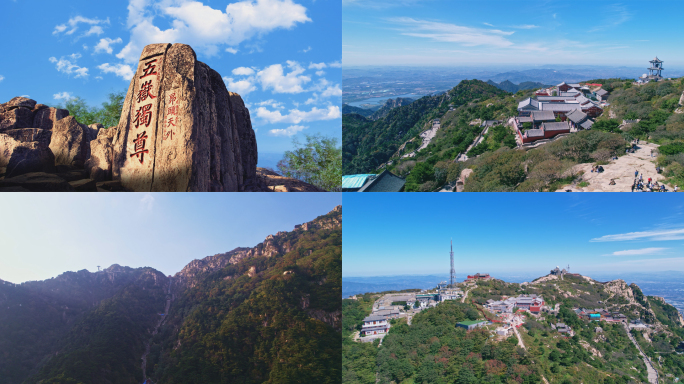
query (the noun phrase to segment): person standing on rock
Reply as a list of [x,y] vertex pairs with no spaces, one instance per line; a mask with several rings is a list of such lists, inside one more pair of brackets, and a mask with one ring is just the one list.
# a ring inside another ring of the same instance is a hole
[[674,192],[678,192],[678,185],[675,185],[674,190]]
[[638,177],[638,170],[635,170],[635,178]]

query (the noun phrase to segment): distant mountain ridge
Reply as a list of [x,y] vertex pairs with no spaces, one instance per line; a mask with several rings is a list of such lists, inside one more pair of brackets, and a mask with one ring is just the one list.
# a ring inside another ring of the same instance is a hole
[[497,83],[491,80],[488,80],[487,83],[497,87],[498,88],[511,93],[516,93],[521,90],[542,88],[550,87],[550,85],[546,85],[543,83],[526,81],[528,82],[523,82],[519,84],[515,84],[508,80],[506,80],[500,83]]

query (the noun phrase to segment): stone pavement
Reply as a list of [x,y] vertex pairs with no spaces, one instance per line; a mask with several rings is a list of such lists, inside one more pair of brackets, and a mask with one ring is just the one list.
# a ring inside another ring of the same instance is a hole
[[[639,174],[643,174],[643,180],[645,185],[649,177],[661,184],[665,177],[656,173],[655,157],[651,157],[651,149],[657,150],[658,144],[652,144],[640,143],[637,147],[636,153],[630,153],[619,157],[618,160],[613,160],[608,164],[603,166],[605,172],[599,173],[591,173],[592,163],[579,164],[572,168],[574,172],[584,171],[583,175],[575,184],[562,187],[556,192],[562,192],[568,190],[575,192],[630,192],[634,179],[634,171],[638,170]],[[584,180],[590,184],[588,186],[581,188],[576,184]],[[668,191],[672,191],[674,186],[666,184]],[[610,185],[611,180],[615,180],[615,185]]]

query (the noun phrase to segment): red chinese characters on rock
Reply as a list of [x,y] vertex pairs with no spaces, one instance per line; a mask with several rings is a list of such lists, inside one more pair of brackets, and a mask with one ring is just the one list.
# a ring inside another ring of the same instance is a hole
[[173,93],[169,95],[169,105],[167,109],[167,116],[166,127],[165,127],[162,140],[173,139],[174,133],[170,126],[176,127],[178,111],[178,106],[179,105],[175,104],[176,100],[176,95],[177,94]]
[[157,98],[151,92],[153,85],[151,80],[148,80],[141,85],[141,88],[138,93],[137,99],[139,103],[145,101],[148,97],[151,99]]
[[149,152],[145,147],[146,139],[149,137],[146,135],[146,131],[141,132],[143,133],[138,133],[136,138],[133,141],[135,145],[134,150],[135,152],[130,155],[130,157],[137,156],[142,165],[144,158],[144,154],[149,153]]
[[149,127],[152,118],[152,114],[151,110],[152,104],[148,104],[140,107],[136,112],[135,118],[133,122],[135,123],[135,127],[138,128],[142,123],[145,127]]
[[155,59],[145,63],[145,67],[143,69],[143,75],[139,77],[141,78],[141,79],[147,76],[152,75],[156,75],[157,73],[155,69],[156,68],[156,64],[157,59]]

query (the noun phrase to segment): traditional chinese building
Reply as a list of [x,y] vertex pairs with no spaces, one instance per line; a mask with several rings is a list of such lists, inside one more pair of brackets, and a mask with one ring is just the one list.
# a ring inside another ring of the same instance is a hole
[[386,334],[390,327],[386,316],[376,315],[371,315],[365,318],[364,317],[361,333],[362,336],[366,336],[382,334]]

